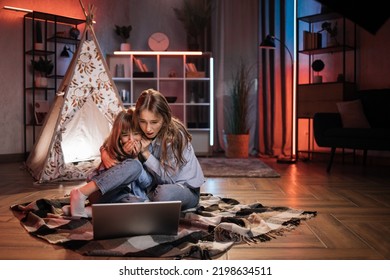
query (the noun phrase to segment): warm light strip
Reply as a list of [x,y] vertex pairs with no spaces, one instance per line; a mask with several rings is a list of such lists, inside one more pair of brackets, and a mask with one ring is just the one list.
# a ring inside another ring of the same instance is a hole
[[214,142],[214,66],[213,57],[210,57],[210,101],[210,140],[209,142],[210,146],[213,146]]
[[293,71],[293,91],[292,95],[293,109],[292,116],[293,120],[292,125],[292,154],[291,156],[296,158],[297,156],[297,151],[296,153],[297,145],[297,114],[296,110],[297,106],[297,91],[296,87],[297,83],[297,66],[296,61],[297,53],[296,42],[297,38],[296,38],[297,6],[297,0],[293,0],[293,17],[294,21],[293,34],[294,41],[293,46],[293,66],[294,64]]
[[25,13],[33,12],[33,10],[28,9],[20,8],[9,6],[5,6],[2,8],[9,10],[20,12],[27,12]]
[[114,51],[114,54],[117,55],[202,55],[202,52],[200,51]]
[[[3,6],[3,8],[9,10],[13,11],[22,12],[30,13],[34,12],[33,10],[21,8],[9,6]],[[95,24],[96,24],[96,21],[95,20],[91,21]]]

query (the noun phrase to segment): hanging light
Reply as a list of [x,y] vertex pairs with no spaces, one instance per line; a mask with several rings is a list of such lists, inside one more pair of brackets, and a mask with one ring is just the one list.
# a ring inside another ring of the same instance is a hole
[[70,57],[70,56],[69,52],[73,53],[70,49],[69,47],[65,46],[64,47],[60,55],[60,57]]
[[275,42],[275,38],[273,36],[269,35],[267,35],[263,42],[260,44],[260,48],[269,49],[275,49],[276,47]]

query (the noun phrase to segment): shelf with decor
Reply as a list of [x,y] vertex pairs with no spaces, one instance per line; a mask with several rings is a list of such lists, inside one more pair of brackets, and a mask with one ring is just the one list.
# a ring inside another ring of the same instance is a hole
[[23,24],[23,45],[24,61],[23,59],[24,77],[24,151],[26,158],[33,145],[51,105],[55,98],[55,94],[61,79],[63,78],[71,59],[70,56],[65,59],[60,55],[66,46],[69,52],[72,48],[74,52],[80,40],[75,36],[79,34],[77,27],[84,23],[85,20],[45,13],[39,12],[29,12],[24,15]]
[[[310,153],[312,153],[318,148],[314,142],[312,123],[312,118],[316,112],[337,112],[337,103],[339,102],[353,99],[356,91],[356,24],[339,14],[330,11],[323,6],[320,13],[305,15],[301,15],[298,9],[298,14],[296,28],[296,45],[297,50],[296,68],[297,112],[297,150],[299,155],[306,154],[310,157]],[[307,7],[312,6],[314,11],[317,5],[322,6],[313,0],[299,0],[298,7],[305,6],[304,12],[308,11]]]
[[142,91],[149,88],[153,88],[161,92],[167,99],[171,107],[173,114],[183,122],[187,127],[192,135],[193,139],[192,144],[197,155],[210,155],[214,140],[213,131],[214,120],[213,107],[214,94],[213,89],[213,58],[211,53],[207,53],[188,51],[119,51],[107,55],[106,60],[115,84],[125,106],[134,106],[139,95]]

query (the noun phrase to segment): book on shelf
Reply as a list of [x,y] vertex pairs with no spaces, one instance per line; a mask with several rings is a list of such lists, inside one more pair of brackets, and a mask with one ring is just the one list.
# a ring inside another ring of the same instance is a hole
[[149,72],[148,68],[146,64],[142,63],[143,72]]
[[310,32],[305,30],[304,32],[303,30],[303,50],[316,49],[321,48],[322,46],[322,34],[318,32]]
[[186,71],[189,72],[198,72],[195,64],[193,63],[186,63]]
[[143,63],[141,59],[138,59],[134,57],[134,59],[133,57],[134,63],[139,73],[140,72],[148,72],[148,70],[147,66]]
[[191,78],[201,78],[205,77],[205,72],[203,71],[199,71],[194,63],[186,63],[186,77]]

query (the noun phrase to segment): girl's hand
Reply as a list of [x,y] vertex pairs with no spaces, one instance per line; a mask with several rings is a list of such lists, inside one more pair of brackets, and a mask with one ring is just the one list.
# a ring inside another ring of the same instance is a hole
[[133,153],[134,155],[138,155],[141,150],[142,145],[140,141],[133,141],[135,142],[134,145]]
[[147,160],[149,158],[150,154],[149,149],[149,145],[150,145],[152,141],[149,139],[142,138],[141,141],[141,148],[140,152],[142,156],[145,159],[143,160]]
[[141,145],[140,152],[150,151],[149,150],[149,145],[150,145],[152,141],[150,139],[142,138],[141,141]]
[[101,152],[101,160],[103,165],[106,169],[110,168],[118,163],[117,162],[117,161],[109,156],[108,152],[104,149],[102,149]]
[[139,141],[129,140],[123,146],[124,151],[129,154],[135,157],[137,156],[140,150],[140,145]]

